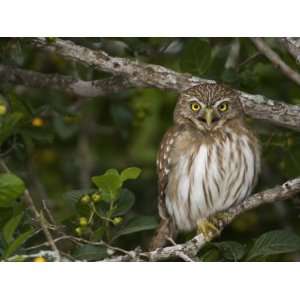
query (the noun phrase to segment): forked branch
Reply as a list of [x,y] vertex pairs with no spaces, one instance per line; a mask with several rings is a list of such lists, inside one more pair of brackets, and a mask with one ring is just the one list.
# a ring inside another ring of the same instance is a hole
[[[147,64],[126,58],[112,57],[103,51],[99,50],[95,51],[79,45],[67,40],[57,39],[49,44],[46,38],[32,38],[31,42],[33,46],[52,52],[77,62],[93,67],[97,69],[117,76],[121,76],[127,80],[126,87],[154,87],[165,90],[181,91],[195,85],[207,82],[215,82],[213,81],[193,76],[189,74],[181,73],[172,70],[159,65]],[[254,95],[239,91],[242,103],[245,113],[253,118],[266,120],[278,125],[300,131],[300,106],[287,104],[283,102],[275,101],[261,95]]]

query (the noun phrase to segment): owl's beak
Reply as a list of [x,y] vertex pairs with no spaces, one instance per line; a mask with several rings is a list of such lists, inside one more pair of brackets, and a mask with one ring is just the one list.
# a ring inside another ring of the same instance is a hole
[[213,109],[209,108],[206,108],[205,111],[205,119],[208,126],[210,126],[213,120]]

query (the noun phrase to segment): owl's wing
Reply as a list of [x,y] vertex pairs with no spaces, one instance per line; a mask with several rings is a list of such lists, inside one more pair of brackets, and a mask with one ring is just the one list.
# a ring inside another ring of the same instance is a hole
[[158,181],[159,197],[158,202],[159,214],[162,219],[168,218],[168,214],[166,209],[165,198],[165,193],[168,182],[168,175],[170,171],[170,151],[174,142],[174,129],[170,128],[165,134],[161,142],[159,151],[158,151],[156,164],[157,162]]
[[150,250],[165,246],[167,242],[167,238],[175,238],[176,230],[172,220],[169,216],[166,208],[165,197],[165,193],[168,182],[168,175],[170,171],[170,161],[169,156],[175,137],[175,128],[170,128],[165,134],[161,142],[157,157],[158,184],[159,195],[158,200],[158,205],[159,213],[161,220],[160,224],[154,237],[151,242],[150,246]]

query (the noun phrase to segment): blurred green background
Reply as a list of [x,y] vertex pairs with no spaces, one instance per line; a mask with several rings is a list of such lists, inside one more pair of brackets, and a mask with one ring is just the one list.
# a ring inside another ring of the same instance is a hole
[[[74,205],[65,199],[64,194],[71,190],[85,189],[93,186],[90,177],[104,173],[107,169],[114,168],[120,170],[133,166],[141,168],[142,172],[138,179],[126,182],[125,186],[135,194],[136,200],[132,211],[138,215],[157,216],[157,179],[155,165],[156,152],[163,134],[168,127],[172,125],[173,111],[177,97],[177,93],[151,89],[130,89],[116,94],[86,99],[73,96],[66,92],[47,89],[29,88],[0,82],[1,102],[8,103],[12,110],[24,111],[29,116],[16,131],[1,146],[1,155],[12,171],[23,179],[38,205],[41,197],[48,198],[47,202],[57,221],[62,224],[75,217]],[[258,94],[292,104],[300,104],[300,88],[286,77],[258,52],[250,40],[245,38],[140,38],[68,38],[76,43],[95,50],[100,49],[112,55],[164,66],[180,72],[186,72],[204,78],[216,80],[249,93]],[[259,137],[263,150],[263,170],[256,190],[259,191],[283,182],[300,174],[300,149],[299,136],[297,132],[281,128],[260,121],[248,119],[250,124]],[[241,216],[225,230],[218,242],[225,241],[233,241],[248,245],[265,232],[276,229],[289,229],[293,232],[300,233],[299,206],[298,197],[290,200],[260,207]],[[0,63],[49,74],[57,73],[87,80],[106,78],[110,76],[94,69],[33,48],[28,44],[26,39],[11,39],[1,38],[0,43]],[[145,244],[154,231],[150,230],[125,237],[118,244],[127,249]],[[267,42],[290,66],[299,71],[299,66],[283,47],[274,39],[269,38]],[[204,260],[224,260],[223,256],[214,248],[209,247],[201,252]],[[269,256],[268,260],[299,260],[299,253],[295,252],[291,254],[278,254]],[[186,240],[190,235],[180,237],[180,241]],[[236,56],[232,56],[232,51],[236,51]]]

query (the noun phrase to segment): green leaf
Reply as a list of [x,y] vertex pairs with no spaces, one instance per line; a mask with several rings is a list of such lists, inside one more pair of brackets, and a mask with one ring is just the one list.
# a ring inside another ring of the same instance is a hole
[[118,170],[112,168],[107,170],[106,169],[105,175],[109,174],[113,174],[114,175],[119,176],[119,174]]
[[142,231],[155,229],[158,225],[158,223],[157,218],[156,218],[152,216],[140,216],[132,219],[126,224],[126,226],[121,229],[114,235],[113,240],[117,239],[121,236]]
[[203,75],[208,69],[212,61],[211,56],[211,48],[207,39],[197,39],[190,39],[184,44],[184,48],[181,55],[180,60],[180,64],[181,70],[185,72],[189,72],[196,75]]
[[264,257],[276,254],[288,253],[298,251],[300,250],[300,237],[294,233],[288,230],[275,230],[263,234],[256,240],[253,246],[250,250],[246,258],[247,262],[259,257]]
[[73,252],[73,255],[76,259],[81,260],[85,260],[92,261],[99,260],[103,259],[108,256],[106,247],[104,246],[84,245],[83,245],[79,247]]
[[141,172],[141,169],[136,167],[130,167],[126,169],[121,172],[121,179],[123,182],[129,179],[134,179],[138,178]]
[[214,243],[212,244],[220,250],[223,256],[226,260],[233,261],[238,261],[242,259],[242,258],[245,254],[245,246],[237,242],[233,241],[223,241],[225,242]]
[[16,126],[22,118],[23,116],[23,114],[19,112],[15,112],[6,116],[3,118],[2,123],[0,127],[0,146],[14,131]]
[[26,240],[32,236],[33,232],[33,230],[31,229],[17,237],[13,242],[9,244],[8,248],[5,250],[4,254],[4,258],[10,257],[12,255],[19,249]]
[[116,203],[116,207],[113,212],[112,215],[112,217],[124,215],[131,209],[135,202],[135,197],[133,193],[126,189],[122,189],[121,191],[119,200]]
[[108,170],[105,174],[100,176],[96,176],[92,177],[92,180],[94,184],[105,192],[109,194],[114,194],[118,191],[122,184],[121,178],[120,175],[115,172],[111,170]]
[[212,262],[219,261],[220,257],[220,255],[219,251],[215,248],[211,248],[206,251],[200,256],[200,260],[204,262]]
[[16,215],[13,217],[4,225],[3,230],[3,237],[7,244],[11,243],[13,239],[13,236],[23,216],[23,213],[18,213],[20,214]]
[[18,177],[13,174],[9,173],[5,174],[0,174],[0,207],[8,207],[13,205],[13,201],[23,194],[25,190],[25,186],[23,181]]

